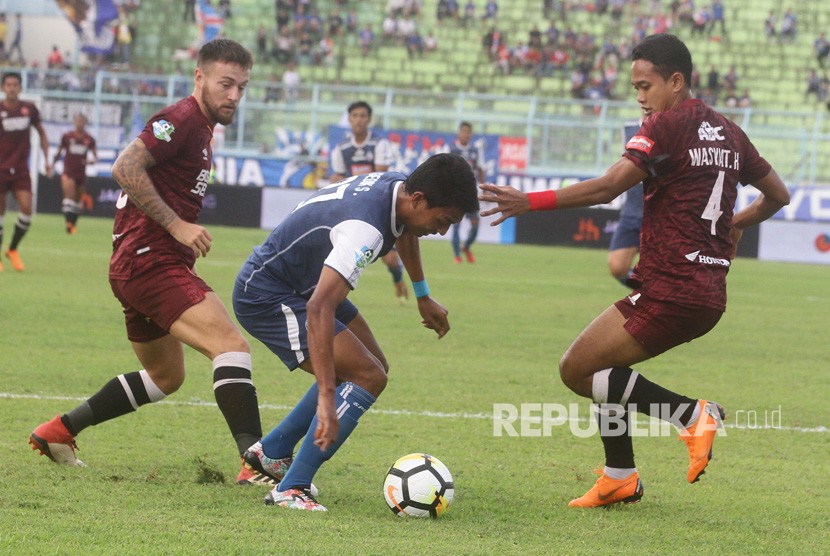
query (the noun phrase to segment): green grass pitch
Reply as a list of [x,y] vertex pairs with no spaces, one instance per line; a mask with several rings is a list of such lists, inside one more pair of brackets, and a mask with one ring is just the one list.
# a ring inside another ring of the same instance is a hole
[[[729,275],[729,309],[713,333],[637,367],[651,379],[687,395],[718,400],[730,414],[726,436],[715,440],[715,458],[699,484],[686,484],[686,447],[674,435],[635,438],[635,450],[646,493],[641,503],[608,510],[573,510],[565,505],[592,485],[603,454],[598,438],[578,438],[565,426],[552,427],[549,436],[494,436],[493,404],[579,403],[580,415],[588,415],[588,404],[566,390],[557,377],[557,360],[578,332],[604,308],[627,292],[607,275],[604,251],[522,246],[476,245],[477,264],[454,265],[448,242],[422,241],[422,254],[433,297],[449,308],[452,330],[442,341],[421,326],[415,302],[399,307],[384,266],[370,268],[351,298],[366,316],[391,364],[389,387],[349,441],[315,478],[328,513],[312,515],[264,506],[265,488],[234,485],[239,466],[232,440],[213,401],[210,362],[191,350],[187,352],[188,379],[181,390],[164,402],[83,432],[77,440],[86,469],[62,468],[31,451],[26,437],[40,422],[74,407],[115,375],[140,368],[126,341],[121,313],[107,282],[111,221],[82,217],[77,236],[66,236],[60,217],[39,214],[19,250],[28,268],[16,274],[6,260],[0,279],[0,451],[0,553],[116,554],[275,553],[322,554],[483,554],[642,553],[800,554],[827,551],[830,425],[827,382],[830,267],[738,261]],[[383,500],[382,485],[387,467],[402,455],[417,451],[433,453],[452,470],[457,489],[453,506],[441,521],[394,518]],[[270,430],[309,386],[311,376],[289,372],[261,344],[251,341],[264,429]],[[214,249],[196,268],[227,304],[236,272],[266,231],[212,227]],[[8,240],[15,214],[6,214]]]

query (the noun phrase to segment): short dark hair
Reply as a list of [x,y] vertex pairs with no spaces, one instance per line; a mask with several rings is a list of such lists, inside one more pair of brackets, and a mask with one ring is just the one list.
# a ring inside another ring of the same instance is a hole
[[238,65],[247,70],[251,69],[253,62],[252,54],[244,47],[235,41],[225,38],[216,38],[204,44],[199,51],[197,61],[197,66],[201,68],[210,63],[217,62],[229,63]]
[[476,179],[468,162],[460,155],[448,153],[440,153],[429,158],[416,168],[405,181],[405,191],[410,194],[417,192],[423,193],[430,207],[452,207],[460,209],[465,213],[477,212],[479,208]]
[[360,100],[352,103],[348,106],[347,111],[348,114],[351,114],[353,110],[357,109],[362,108],[366,109],[370,118],[372,117],[372,107],[365,101]]
[[691,86],[691,77],[693,66],[691,53],[683,42],[676,35],[666,34],[655,34],[645,38],[633,48],[631,56],[633,62],[641,59],[651,62],[658,73],[667,81],[675,72],[679,72],[684,77],[687,88]]
[[472,125],[470,122],[466,121],[461,121],[459,125],[459,130],[464,127],[466,127],[470,129],[472,132]]
[[22,83],[22,77],[20,73],[16,72],[6,72],[2,74],[2,78],[0,80],[0,84],[5,84],[6,80],[9,78],[14,78],[18,80],[18,82]]

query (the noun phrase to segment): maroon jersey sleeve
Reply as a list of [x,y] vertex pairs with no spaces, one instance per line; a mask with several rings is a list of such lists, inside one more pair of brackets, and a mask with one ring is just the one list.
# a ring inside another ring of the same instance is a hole
[[39,111],[36,105],[32,103],[26,103],[30,110],[30,114],[31,124],[34,126],[39,125],[41,122]]
[[158,165],[176,156],[186,143],[190,127],[187,120],[180,117],[180,111],[164,110],[152,116],[139,136]]

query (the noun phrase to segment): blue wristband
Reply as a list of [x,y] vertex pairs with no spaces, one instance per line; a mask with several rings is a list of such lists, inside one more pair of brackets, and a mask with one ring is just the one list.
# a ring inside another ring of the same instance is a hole
[[428,296],[430,292],[429,288],[425,279],[420,281],[412,283],[413,290],[416,298],[420,298]]

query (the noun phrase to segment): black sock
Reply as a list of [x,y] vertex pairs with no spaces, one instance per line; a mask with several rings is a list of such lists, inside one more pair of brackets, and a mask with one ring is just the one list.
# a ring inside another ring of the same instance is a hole
[[132,412],[145,404],[162,399],[166,396],[152,382],[145,371],[140,371],[123,374],[110,380],[102,389],[76,408],[62,416],[61,420],[73,436],[79,434],[83,429]]
[[[242,367],[221,364],[214,369],[214,393],[217,404],[223,414],[241,455],[252,445],[261,439],[262,433],[256,390],[253,384],[250,370]],[[230,354],[221,354],[214,362],[215,366],[219,358]]]
[[31,215],[27,215],[19,214],[15,225],[15,229],[9,249],[12,251],[16,250],[19,243],[30,227],[32,218]]
[[630,415],[620,404],[600,404],[595,406],[595,414],[598,424],[605,454],[605,466],[614,468],[627,469],[636,467],[634,458],[633,445],[630,433]]
[[[685,426],[693,414],[697,401],[669,390],[650,381],[637,372],[636,378],[627,400],[628,405],[634,404],[638,412],[642,413],[668,421],[677,426]],[[630,375],[633,371],[629,369],[614,368],[611,374],[612,378],[617,370],[626,370]],[[613,378],[609,382],[609,398],[611,393],[610,385],[614,383]]]

